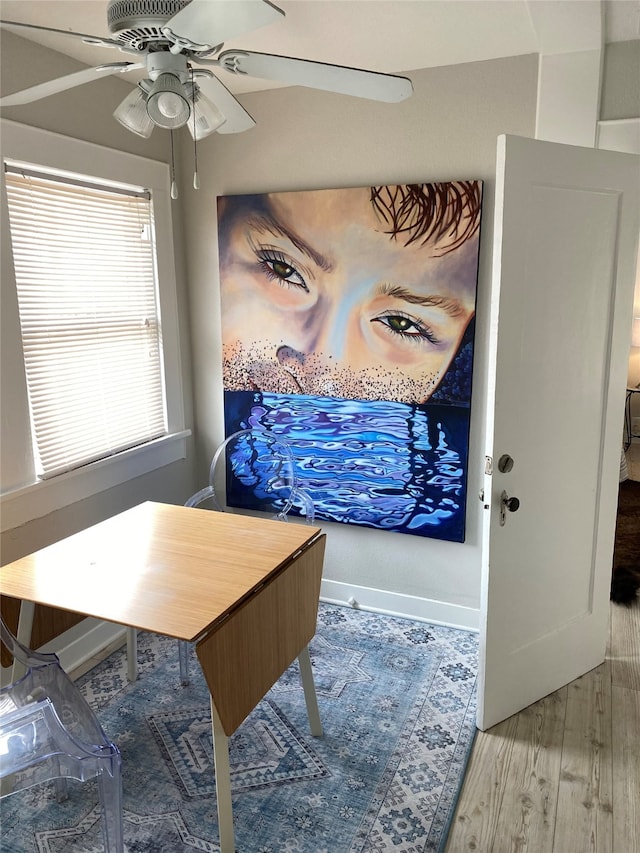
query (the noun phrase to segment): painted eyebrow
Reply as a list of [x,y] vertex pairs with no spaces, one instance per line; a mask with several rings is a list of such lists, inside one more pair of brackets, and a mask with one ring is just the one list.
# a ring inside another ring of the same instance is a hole
[[399,299],[411,304],[429,307],[435,307],[440,308],[452,317],[456,318],[464,314],[464,309],[459,301],[451,298],[435,295],[420,296],[401,286],[396,286],[386,283],[377,286],[377,295],[381,295]]
[[323,255],[314,249],[293,231],[280,223],[272,216],[264,215],[252,215],[247,219],[247,224],[261,233],[268,232],[276,237],[283,237],[290,241],[296,248],[308,257],[319,267],[325,272],[329,272],[333,270],[333,263]]

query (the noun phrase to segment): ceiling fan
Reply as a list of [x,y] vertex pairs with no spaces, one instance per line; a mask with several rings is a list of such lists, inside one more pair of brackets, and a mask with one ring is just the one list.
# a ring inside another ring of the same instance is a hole
[[222,51],[224,41],[282,19],[284,12],[267,0],[109,0],[107,7],[108,28],[114,38],[109,38],[9,21],[0,21],[1,26],[22,31],[40,31],[65,35],[99,47],[117,48],[139,60],[103,64],[52,80],[0,98],[0,106],[23,105],[115,73],[146,68],[146,76],[115,110],[114,117],[130,131],[147,139],[155,126],[171,130],[187,125],[195,141],[213,133],[238,133],[255,126],[255,121],[211,69],[221,70],[236,75],[246,75],[385,102],[399,102],[411,96],[413,89],[411,81],[405,77],[294,58],[235,49]]

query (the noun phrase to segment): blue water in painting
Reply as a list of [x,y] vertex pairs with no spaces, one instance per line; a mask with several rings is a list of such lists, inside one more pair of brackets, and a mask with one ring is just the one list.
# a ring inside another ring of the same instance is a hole
[[469,415],[469,407],[436,404],[412,405],[379,401],[354,401],[325,397],[226,391],[225,396],[225,434],[248,427],[266,429],[285,438],[293,449],[299,478],[314,500],[317,519],[456,541],[464,541]]

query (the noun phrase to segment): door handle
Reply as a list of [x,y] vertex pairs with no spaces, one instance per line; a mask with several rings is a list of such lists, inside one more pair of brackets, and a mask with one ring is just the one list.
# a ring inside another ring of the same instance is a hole
[[500,526],[504,526],[506,522],[506,512],[516,512],[520,506],[520,500],[516,497],[509,497],[505,490],[501,493],[500,506]]

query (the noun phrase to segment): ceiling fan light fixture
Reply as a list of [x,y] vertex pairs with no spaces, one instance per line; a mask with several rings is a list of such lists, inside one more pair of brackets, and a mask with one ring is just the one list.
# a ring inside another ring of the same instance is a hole
[[128,130],[144,138],[149,138],[153,130],[154,124],[147,112],[147,105],[146,107],[147,96],[140,87],[136,87],[120,104],[113,113],[114,117]]
[[195,95],[195,102],[193,105],[193,113],[187,125],[190,133],[195,141],[199,141],[210,134],[214,132],[225,123],[226,118],[213,102],[199,92]]
[[146,102],[146,109],[149,117],[154,124],[165,129],[175,129],[183,126],[189,120],[191,109],[184,85],[173,73],[163,73],[158,76],[151,89]]

